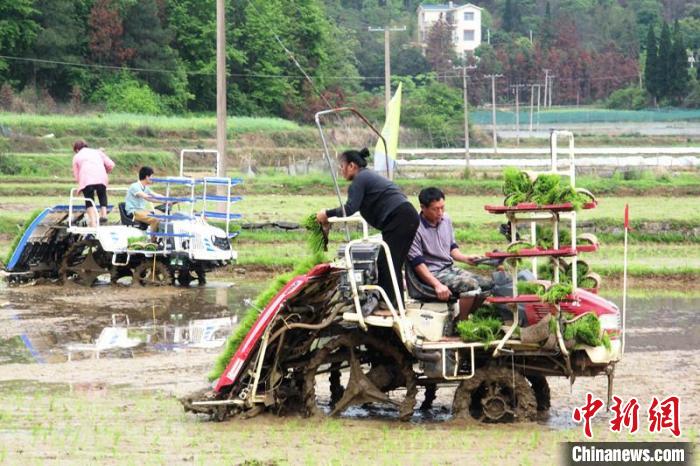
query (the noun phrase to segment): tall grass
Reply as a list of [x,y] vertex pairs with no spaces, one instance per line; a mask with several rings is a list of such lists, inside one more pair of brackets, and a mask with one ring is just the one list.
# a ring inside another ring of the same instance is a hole
[[[72,180],[72,154],[0,154],[0,174],[5,175],[24,177],[41,177],[45,178],[58,177],[67,180]],[[155,152],[115,152],[108,154],[116,165],[112,173],[113,176],[134,179],[140,167],[146,165],[151,166],[159,174],[176,174],[178,169],[178,163],[174,154],[169,152],[153,151]],[[9,181],[12,178],[5,178]]]
[[[58,136],[72,135],[83,137],[87,134],[107,136],[105,134],[124,130],[140,132],[148,136],[149,130],[161,133],[170,131],[194,133],[202,135],[214,135],[216,128],[216,117],[208,115],[176,116],[152,116],[129,114],[116,114],[104,113],[80,115],[40,115],[30,114],[0,113],[0,124],[12,129],[21,128],[22,132],[39,136],[52,133]],[[278,118],[260,117],[228,117],[227,122],[227,132],[229,136],[239,133],[269,131],[295,131],[300,129],[299,125],[294,122]]]

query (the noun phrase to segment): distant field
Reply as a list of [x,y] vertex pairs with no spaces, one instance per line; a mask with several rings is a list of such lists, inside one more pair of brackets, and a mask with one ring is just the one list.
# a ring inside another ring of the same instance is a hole
[[[695,197],[663,198],[665,197],[610,197],[601,199],[598,208],[581,211],[578,216],[581,221],[592,219],[618,219],[621,227],[625,203],[630,205],[630,218],[637,220],[677,220],[700,221],[700,211]],[[306,216],[323,208],[332,208],[338,205],[337,197],[330,195],[309,196],[297,195],[269,194],[271,195],[246,195],[242,202],[235,204],[233,208],[236,212],[242,213],[246,222],[286,221],[299,222]],[[483,207],[486,204],[502,204],[501,196],[448,196],[446,210],[455,223],[474,225],[501,222],[505,217],[486,212]],[[57,204],[66,204],[68,200],[68,190],[64,196],[1,196],[0,214],[5,215],[24,212]],[[409,199],[417,206],[417,200],[413,196]]]
[[[651,109],[635,111],[627,110],[615,110],[595,108],[586,108],[564,107],[545,110],[540,110],[539,117],[540,125],[555,123],[619,122],[655,122],[688,121],[700,120],[700,109]],[[470,119],[472,123],[483,125],[491,123],[491,109],[481,109],[470,112]],[[512,109],[497,111],[496,118],[498,124],[514,124],[516,120],[515,113]],[[521,125],[529,121],[529,102],[521,103],[520,119]]]

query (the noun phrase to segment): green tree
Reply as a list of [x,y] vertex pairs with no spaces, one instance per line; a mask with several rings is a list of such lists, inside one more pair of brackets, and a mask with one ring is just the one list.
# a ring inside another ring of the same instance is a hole
[[549,1],[546,2],[544,20],[541,29],[541,36],[542,48],[546,49],[550,47],[554,40],[555,36],[555,27],[552,16],[551,10],[551,6]]
[[504,6],[503,14],[502,19],[502,26],[503,30],[510,32],[515,32],[519,30],[520,26],[520,14],[517,6],[517,2],[513,2],[512,0],[506,0]]
[[[35,4],[38,14],[40,28],[32,48],[32,54],[34,58],[71,63],[80,63],[87,50],[87,29],[84,19],[79,17],[79,13],[76,8],[76,2],[69,0],[37,0]],[[86,69],[46,62],[38,62],[34,64],[36,74],[37,84],[48,89],[52,96],[64,99],[69,96],[73,86],[85,80],[89,73]]]
[[677,20],[674,25],[673,36],[673,41],[670,56],[668,74],[669,72],[669,84],[668,95],[675,104],[679,104],[688,91],[689,78],[688,67],[688,58],[682,34]]
[[646,53],[646,60],[644,72],[644,79],[646,89],[649,93],[656,101],[660,96],[659,63],[657,40],[655,35],[653,26],[651,24],[648,29],[645,45]]
[[141,0],[128,9],[123,21],[124,27],[123,43],[125,48],[132,51],[127,62],[129,66],[147,71],[139,72],[139,77],[147,83],[157,93],[171,96],[169,102],[175,110],[185,110],[187,101],[190,96],[186,89],[186,74],[181,70],[177,54],[170,46],[172,34],[162,26],[156,0]]
[[[191,73],[188,77],[188,89],[195,96],[189,103],[189,107],[194,110],[213,110],[216,105],[216,83],[215,79],[216,67],[216,6],[214,0],[169,0],[167,8],[168,27],[174,32],[173,45],[177,50],[186,71]],[[233,51],[230,39],[226,47],[230,55]],[[236,19],[232,11],[227,11],[227,18]],[[238,26],[231,20],[232,25],[231,29]]]
[[663,21],[661,32],[659,37],[658,56],[656,65],[657,95],[662,98],[668,97],[671,85],[670,80],[670,72],[672,64],[672,45],[670,29],[667,23]]
[[[32,43],[40,27],[35,20],[36,11],[33,6],[33,0],[0,0],[0,54],[11,56],[22,56]],[[0,58],[0,81],[6,81],[11,78],[16,77],[12,72],[10,63],[6,59]]]

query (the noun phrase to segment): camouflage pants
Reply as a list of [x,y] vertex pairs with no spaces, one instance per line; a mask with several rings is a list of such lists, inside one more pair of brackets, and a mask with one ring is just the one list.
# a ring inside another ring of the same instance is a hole
[[458,296],[462,293],[474,290],[480,288],[488,288],[490,284],[490,280],[477,274],[472,273],[466,270],[457,267],[453,265],[445,268],[433,274],[441,283],[448,287],[453,295]]

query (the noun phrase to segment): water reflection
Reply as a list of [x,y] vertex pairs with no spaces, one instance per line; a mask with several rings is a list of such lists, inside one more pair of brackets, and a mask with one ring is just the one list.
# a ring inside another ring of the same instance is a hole
[[[141,292],[146,297],[129,295],[129,290],[117,290],[108,286],[86,290],[44,289],[38,288],[20,293],[7,288],[0,289],[0,295],[5,302],[0,317],[0,364],[40,362],[54,363],[67,361],[70,346],[73,358],[107,356],[136,356],[161,351],[175,351],[195,348],[214,349],[222,345],[246,310],[244,302],[256,296],[265,283],[253,282],[228,283],[213,282],[204,287],[194,287],[175,290],[159,289]],[[127,318],[114,323],[114,315],[123,315]]]

